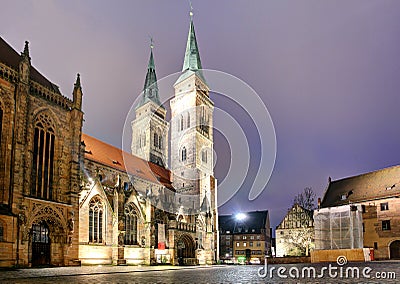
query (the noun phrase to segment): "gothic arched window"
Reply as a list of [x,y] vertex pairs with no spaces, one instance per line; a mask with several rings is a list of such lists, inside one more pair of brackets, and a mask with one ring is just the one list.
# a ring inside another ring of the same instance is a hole
[[185,147],[183,147],[181,151],[181,159],[182,161],[186,161],[187,157],[187,151]]
[[55,143],[55,133],[54,126],[50,118],[44,114],[40,114],[37,118],[34,125],[33,154],[31,189],[31,195],[37,197],[47,199],[53,199],[53,185],[54,165]]
[[138,215],[136,207],[134,204],[130,203],[131,204],[126,205],[124,215],[125,213],[125,239],[124,241],[125,245],[133,245],[138,244]]
[[103,232],[103,205],[99,197],[95,196],[97,197],[92,198],[92,199],[89,204],[89,242],[94,243],[102,243],[103,239],[102,240]]
[[182,131],[184,128],[184,119],[183,115],[181,115],[180,122],[180,130]]
[[187,128],[190,128],[190,114],[188,111],[187,116]]
[[160,150],[161,148],[162,150],[162,135],[159,135],[158,139],[159,138],[158,144]]
[[207,150],[203,149],[205,150],[202,150],[201,154],[202,160],[202,162],[207,163]]
[[157,133],[154,133],[153,141],[154,139],[153,144],[155,148],[159,148],[159,137]]

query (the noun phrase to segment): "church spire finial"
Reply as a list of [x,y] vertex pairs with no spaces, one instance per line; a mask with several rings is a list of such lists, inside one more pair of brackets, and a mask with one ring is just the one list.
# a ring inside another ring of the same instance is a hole
[[155,71],[155,67],[153,53],[154,44],[153,39],[154,38],[150,37],[150,51],[151,51],[148,65],[148,69],[154,69]]
[[25,41],[24,51],[21,53],[21,57],[25,59],[25,58],[29,60],[30,60],[29,51],[29,42],[27,41]]
[[80,76],[79,72],[78,74],[77,72],[77,79],[76,77],[75,87],[81,87]]
[[190,12],[189,13],[191,21],[193,18],[193,8],[191,0],[189,0],[190,8]]

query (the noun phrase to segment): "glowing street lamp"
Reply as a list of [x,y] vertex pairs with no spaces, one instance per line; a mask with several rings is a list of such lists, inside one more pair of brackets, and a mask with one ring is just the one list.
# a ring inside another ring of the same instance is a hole
[[242,213],[237,213],[235,216],[236,220],[241,221],[247,218],[246,214]]

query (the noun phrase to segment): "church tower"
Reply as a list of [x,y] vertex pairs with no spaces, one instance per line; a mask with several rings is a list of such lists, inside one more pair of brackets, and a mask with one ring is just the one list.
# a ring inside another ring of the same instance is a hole
[[214,105],[209,96],[209,88],[204,77],[195,32],[193,21],[193,13],[190,11],[190,24],[183,66],[182,73],[174,85],[175,93],[175,97],[170,101],[171,113],[171,169],[173,173],[173,185],[179,194],[199,195],[199,202],[192,208],[203,212],[211,213],[216,208],[215,199],[215,192],[216,184],[213,174],[213,113]]
[[153,53],[153,43],[151,43],[151,49],[147,72],[142,95],[138,104],[135,109],[136,117],[134,121],[132,121],[132,141],[131,148],[132,154],[137,156],[143,159],[157,164],[166,168],[168,164],[168,139],[169,123],[165,120],[166,116],[166,111],[159,98],[156,74]]

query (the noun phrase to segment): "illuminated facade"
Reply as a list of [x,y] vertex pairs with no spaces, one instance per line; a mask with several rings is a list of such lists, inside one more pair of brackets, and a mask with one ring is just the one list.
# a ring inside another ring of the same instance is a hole
[[152,45],[143,92],[135,109],[136,116],[132,123],[131,154],[127,153],[87,135],[83,135],[84,150],[82,156],[85,171],[82,176],[82,190],[80,196],[79,258],[83,264],[144,264],[167,263],[178,265],[213,264],[218,258],[217,241],[218,237],[217,230],[216,180],[213,176],[213,126],[212,122],[213,104],[209,97],[208,88],[201,70],[201,63],[192,19],[191,19],[187,45],[182,73],[175,85],[175,97],[171,101],[171,172],[168,168],[168,133],[170,125],[166,120],[166,110],[159,97]]
[[0,37],[0,266],[73,265],[78,263],[78,234],[79,222],[78,218],[79,170],[79,157],[83,114],[81,110],[82,95],[79,74],[73,89],[73,100],[64,97],[56,86],[41,74],[32,65],[27,41],[23,52],[19,54]]

